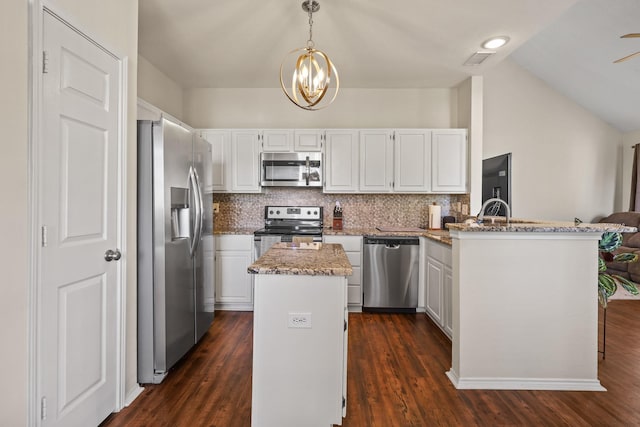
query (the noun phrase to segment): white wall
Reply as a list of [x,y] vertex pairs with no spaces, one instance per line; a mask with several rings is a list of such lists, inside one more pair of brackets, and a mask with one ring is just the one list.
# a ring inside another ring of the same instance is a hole
[[183,115],[183,88],[167,76],[146,59],[138,54],[138,86],[137,84],[138,97],[150,103],[156,107],[180,120],[184,120]]
[[0,212],[0,222],[2,226],[2,244],[0,248],[0,263],[2,296],[0,300],[0,340],[3,344],[3,349],[0,353],[0,375],[3,384],[0,402],[0,425],[26,426],[28,373],[28,269],[27,237],[28,221],[27,178],[28,154],[28,48],[28,3],[24,1],[11,1],[3,4],[0,16],[0,51],[2,58],[0,69],[0,92],[2,96],[0,103],[0,127],[4,130],[1,142],[2,152],[0,159],[0,182],[5,183],[2,190],[2,208]]
[[484,133],[483,128],[483,76],[473,76],[463,82],[457,87],[458,99],[457,103],[458,109],[458,121],[456,127],[464,128],[468,129],[469,144],[470,146],[468,157],[469,165],[469,173],[468,177],[469,183],[470,200],[469,213],[474,214],[478,212],[481,207],[482,201],[482,158]]
[[607,124],[557,92],[510,60],[506,60],[484,76],[484,159],[512,151],[512,191],[514,216],[523,218],[572,221],[575,216],[587,222],[614,212],[617,187],[618,148],[622,140],[622,135]]
[[[28,304],[29,276],[28,231],[29,207],[28,195],[29,139],[28,107],[29,95],[29,6],[32,1],[13,1],[4,3],[0,20],[0,50],[3,60],[0,70],[0,92],[3,96],[0,105],[0,125],[3,130],[2,156],[0,156],[0,177],[4,183],[2,206],[12,208],[0,210],[0,223],[4,224],[0,252],[2,272],[2,297],[0,303],[2,318],[0,325],[0,341],[6,344],[0,355],[0,376],[4,385],[0,407],[0,425],[23,426],[28,423],[28,366],[29,354],[28,341],[29,321]],[[125,256],[129,269],[127,296],[131,305],[126,314],[132,319],[133,333],[127,336],[127,343],[134,352],[128,355],[127,364],[133,367],[133,379],[135,383],[135,289],[136,281],[135,258],[135,224],[136,131],[135,122],[136,100],[137,34],[137,0],[114,0],[107,2],[96,0],[47,0],[49,6],[110,49],[129,58],[128,79],[128,174],[133,188],[127,195],[129,226],[127,240],[129,251]],[[132,383],[129,375],[128,387]]]
[[621,172],[620,176],[621,182],[621,192],[620,203],[616,206],[616,211],[629,211],[629,205],[631,186],[631,180],[633,160],[634,153],[633,146],[640,143],[640,130],[630,133],[624,134],[622,144],[620,150],[620,156]]
[[456,112],[456,89],[341,89],[334,103],[326,109],[318,111],[306,111],[296,106],[288,100],[279,88],[266,88],[252,89],[186,89],[184,97],[184,121],[195,128],[275,128],[279,127],[296,128],[330,127],[341,128],[396,128],[401,127],[448,128],[453,127],[457,121]]

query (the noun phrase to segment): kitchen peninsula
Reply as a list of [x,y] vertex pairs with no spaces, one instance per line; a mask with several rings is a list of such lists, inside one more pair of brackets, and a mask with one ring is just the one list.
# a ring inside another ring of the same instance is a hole
[[605,390],[598,380],[598,307],[597,294],[598,242],[604,231],[630,232],[636,228],[610,224],[537,223],[449,224],[453,250],[453,317],[452,368],[447,374],[458,389],[501,389],[578,390],[592,391]]
[[295,425],[341,425],[346,409],[347,328],[347,276],[352,275],[352,267],[341,245],[335,244],[276,243],[247,269],[255,276],[253,347],[252,426]]

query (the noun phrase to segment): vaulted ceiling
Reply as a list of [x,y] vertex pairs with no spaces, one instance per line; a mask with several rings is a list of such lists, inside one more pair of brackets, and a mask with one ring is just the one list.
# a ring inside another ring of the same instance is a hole
[[[320,10],[313,15],[313,37],[316,47],[328,53],[339,71],[341,86],[355,88],[439,88],[455,86],[471,75],[481,75],[511,55],[514,60],[622,131],[640,129],[640,114],[637,105],[640,85],[634,83],[639,75],[640,57],[613,66],[611,60],[640,49],[640,39],[618,39],[621,34],[640,31],[640,2],[636,0],[482,0],[402,0],[320,0]],[[308,38],[308,17],[301,7],[302,0],[139,0],[139,53],[184,88],[212,87],[223,88],[278,87],[280,61],[289,50],[305,46]],[[512,40],[479,66],[462,65],[474,52],[483,50],[480,43],[495,35],[508,35]],[[612,107],[625,104],[626,115]]]

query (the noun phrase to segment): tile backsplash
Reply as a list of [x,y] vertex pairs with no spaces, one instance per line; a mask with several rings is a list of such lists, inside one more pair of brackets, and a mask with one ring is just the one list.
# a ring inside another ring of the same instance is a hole
[[428,206],[435,203],[441,206],[443,216],[452,215],[459,221],[462,217],[461,212],[452,210],[456,201],[469,206],[469,194],[441,194],[324,194],[321,189],[265,188],[261,194],[214,193],[213,201],[219,203],[219,212],[215,217],[214,225],[217,230],[241,227],[260,229],[263,225],[264,205],[301,205],[324,206],[324,226],[330,226],[332,222],[332,214],[335,202],[339,201],[343,209],[343,223],[345,228],[372,228],[378,226],[428,227]]

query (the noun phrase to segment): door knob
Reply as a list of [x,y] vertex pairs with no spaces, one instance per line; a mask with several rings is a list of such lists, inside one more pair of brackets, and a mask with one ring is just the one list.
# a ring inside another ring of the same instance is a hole
[[109,262],[114,260],[117,261],[121,258],[121,253],[117,248],[114,252],[114,250],[108,249],[105,253],[105,257],[104,255],[105,260]]

